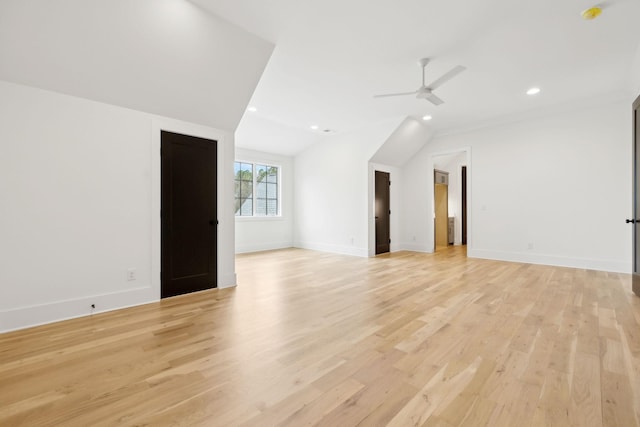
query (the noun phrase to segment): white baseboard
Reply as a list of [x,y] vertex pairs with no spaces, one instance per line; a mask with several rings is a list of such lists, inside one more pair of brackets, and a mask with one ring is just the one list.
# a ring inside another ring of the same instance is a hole
[[235,249],[235,254],[245,253],[258,252],[272,250],[283,249],[293,247],[293,243],[289,241],[290,242],[263,243],[265,244],[240,245],[237,245]]
[[[0,333],[7,332],[50,323],[126,308],[159,301],[160,299],[159,291],[148,287],[141,287],[123,291],[89,296],[9,309],[0,311]],[[235,287],[237,282],[235,273],[221,276],[217,287],[221,289]],[[93,303],[96,309],[90,308]]]
[[226,288],[235,287],[237,283],[237,276],[234,272],[233,274],[229,274],[221,277],[219,282],[217,286],[218,289],[222,289]]
[[368,252],[367,248],[356,247],[352,246],[345,246],[329,244],[325,244],[305,242],[294,242],[294,247],[298,248],[314,250],[325,252],[362,257],[368,257]]
[[[12,331],[54,322],[120,309],[143,304],[158,301],[158,295],[155,295],[150,287],[142,287],[124,291],[85,297],[11,309],[0,311],[0,333]],[[95,309],[91,309],[91,304],[95,304]]]
[[631,273],[632,266],[631,260],[627,261],[606,260],[566,257],[562,257],[550,255],[516,252],[497,251],[468,248],[467,253],[468,257],[486,259],[547,265],[595,270],[622,273]]
[[403,250],[416,252],[429,253],[433,253],[433,249],[429,247],[426,245],[415,243],[407,243],[405,242],[400,244],[401,250]]

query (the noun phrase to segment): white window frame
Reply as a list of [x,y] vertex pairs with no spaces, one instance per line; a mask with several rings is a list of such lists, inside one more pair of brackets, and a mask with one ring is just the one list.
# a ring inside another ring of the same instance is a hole
[[[282,165],[276,162],[270,161],[235,159],[234,162],[234,187],[235,185],[235,163],[243,163],[252,165],[253,188],[252,195],[253,199],[252,208],[252,215],[246,215],[242,216],[236,215],[234,210],[234,219],[242,221],[271,220],[282,220],[283,216],[282,215]],[[269,167],[276,167],[278,171],[277,174],[277,211],[278,211],[277,215],[256,215],[257,197],[257,186],[255,169],[256,165],[263,165]],[[235,190],[234,192],[234,206],[235,204]]]

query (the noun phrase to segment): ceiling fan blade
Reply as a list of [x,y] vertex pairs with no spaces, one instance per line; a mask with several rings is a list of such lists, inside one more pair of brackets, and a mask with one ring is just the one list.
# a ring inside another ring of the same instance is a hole
[[432,93],[430,93],[424,98],[429,101],[433,104],[437,106],[443,104],[444,102],[445,101]]
[[432,90],[437,88],[466,69],[466,67],[462,66],[457,66],[452,69],[433,82],[429,85],[427,87]]
[[374,95],[374,98],[390,97],[397,96],[414,95],[418,93],[417,91],[413,91],[411,92],[400,93],[384,94],[378,95]]

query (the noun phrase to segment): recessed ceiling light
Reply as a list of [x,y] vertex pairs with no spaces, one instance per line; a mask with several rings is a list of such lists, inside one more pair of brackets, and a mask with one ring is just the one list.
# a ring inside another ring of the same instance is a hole
[[426,115],[422,117],[422,120],[427,121],[432,120],[432,116],[430,115]]
[[535,95],[541,92],[540,88],[536,87],[533,87],[528,90],[527,90],[526,94],[529,95]]
[[257,108],[253,106],[251,106],[247,108],[247,111],[252,112],[256,112],[257,110]]
[[320,128],[316,125],[312,125],[309,127],[313,130],[317,130]]

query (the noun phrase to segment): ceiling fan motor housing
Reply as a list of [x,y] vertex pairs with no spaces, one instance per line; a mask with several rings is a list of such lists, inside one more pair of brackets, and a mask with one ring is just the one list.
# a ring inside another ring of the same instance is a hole
[[421,99],[427,99],[431,94],[431,90],[423,86],[424,87],[419,88],[416,95],[416,98]]

